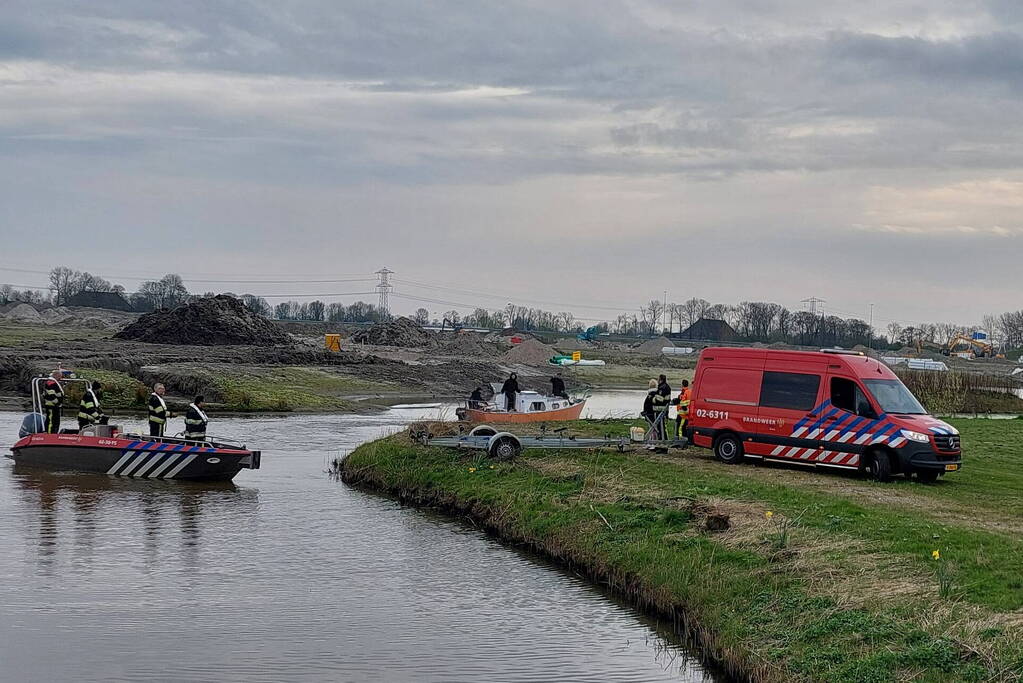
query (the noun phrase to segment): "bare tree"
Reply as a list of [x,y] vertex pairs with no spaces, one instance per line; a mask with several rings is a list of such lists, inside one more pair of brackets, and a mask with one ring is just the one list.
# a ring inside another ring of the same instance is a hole
[[890,321],[886,328],[890,344],[895,344],[899,337],[902,331],[901,325],[895,321]]

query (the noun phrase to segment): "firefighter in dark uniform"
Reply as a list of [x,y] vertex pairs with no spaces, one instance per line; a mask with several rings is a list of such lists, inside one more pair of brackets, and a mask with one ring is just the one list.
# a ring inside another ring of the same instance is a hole
[[155,437],[160,437],[164,436],[167,419],[171,416],[163,397],[165,393],[165,388],[163,384],[157,383],[147,402],[148,414],[149,435]]
[[46,433],[52,434],[56,434],[60,432],[61,413],[65,396],[59,381],[62,373],[58,370],[54,370],[44,386],[43,399],[43,403],[45,414],[45,427]]
[[202,410],[202,405],[205,398],[199,394],[189,406],[185,414],[185,429],[184,438],[189,440],[204,441],[206,438],[206,431],[209,419]]
[[106,424],[107,417],[102,413],[100,399],[102,385],[97,381],[93,381],[91,386],[86,388],[80,403],[78,418],[79,429],[96,424]]

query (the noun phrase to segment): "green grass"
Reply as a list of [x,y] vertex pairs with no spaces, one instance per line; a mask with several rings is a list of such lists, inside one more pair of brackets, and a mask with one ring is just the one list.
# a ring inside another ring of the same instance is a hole
[[34,325],[2,321],[0,325],[0,348],[17,347],[27,344],[46,342],[84,341],[107,338],[111,336],[112,332],[108,330],[79,327],[70,328],[62,325]]
[[343,396],[366,392],[388,391],[394,388],[381,383],[370,382],[328,371],[314,368],[288,367],[267,367],[263,368],[229,366],[210,370],[210,381],[224,399],[226,405],[235,410],[247,411],[338,410],[352,410],[355,404]]
[[[126,409],[135,410],[142,409],[149,394],[149,389],[136,379],[125,373],[117,371],[88,368],[74,369],[77,376],[101,383],[102,387],[100,402],[105,412],[114,409]],[[84,388],[79,384],[73,384],[68,387],[65,408],[73,408],[78,406]]]
[[[744,675],[760,680],[1019,680],[1023,661],[1023,421],[958,420],[965,446],[965,469],[932,485],[908,481],[879,484],[840,474],[779,467],[725,466],[697,448],[678,456],[608,451],[531,451],[512,464],[488,462],[463,453],[411,445],[401,435],[359,447],[341,466],[347,481],[387,490],[420,502],[458,508],[512,541],[524,542],[587,571],[662,613],[682,609],[697,625],[713,655]],[[571,431],[581,434],[625,434],[630,422],[571,423]],[[732,528],[720,534],[702,530],[708,510],[730,514]]]

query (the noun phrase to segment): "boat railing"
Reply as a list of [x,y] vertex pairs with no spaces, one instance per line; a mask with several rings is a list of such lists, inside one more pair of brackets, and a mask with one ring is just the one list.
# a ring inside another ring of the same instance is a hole
[[189,439],[177,436],[156,436],[132,433],[121,433],[119,438],[128,438],[143,441],[157,443],[164,443],[180,445],[193,445],[217,448],[224,448],[236,450],[245,450],[245,444],[221,438],[214,439],[210,438],[202,439]]

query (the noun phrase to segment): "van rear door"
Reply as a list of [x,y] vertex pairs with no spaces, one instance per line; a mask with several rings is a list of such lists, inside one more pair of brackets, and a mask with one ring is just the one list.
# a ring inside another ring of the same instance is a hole
[[815,363],[786,363],[776,366],[769,362],[765,365],[761,387],[757,425],[757,440],[761,445],[754,453],[769,456],[808,460],[817,449],[797,440],[811,438],[806,435],[816,430],[825,417],[817,408],[822,405],[824,388],[822,367]]

